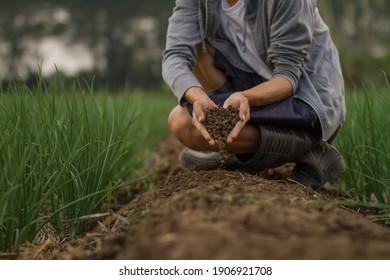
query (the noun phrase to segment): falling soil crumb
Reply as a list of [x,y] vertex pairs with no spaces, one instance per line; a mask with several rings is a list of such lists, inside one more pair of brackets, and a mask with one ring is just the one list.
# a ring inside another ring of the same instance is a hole
[[221,166],[227,161],[228,157],[228,153],[226,149],[226,144],[227,138],[229,134],[239,120],[239,110],[235,107],[230,106],[227,108],[219,107],[215,107],[206,109],[204,125],[207,130],[212,138],[216,140],[219,148],[220,158],[219,158]]

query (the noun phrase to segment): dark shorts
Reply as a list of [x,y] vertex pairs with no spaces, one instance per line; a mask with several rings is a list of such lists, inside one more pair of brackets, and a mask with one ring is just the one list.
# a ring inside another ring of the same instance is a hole
[[[305,130],[313,134],[313,136],[320,136],[320,125],[317,117],[314,111],[307,105],[298,99],[292,96],[288,98],[273,104],[257,107],[251,107],[249,123],[256,125],[269,125],[286,126],[295,128]],[[246,90],[265,82],[265,79],[264,79],[255,73],[249,73],[241,70],[231,65],[224,56],[220,52],[216,50],[214,61],[215,67],[223,71],[230,85],[229,84],[231,90],[227,92],[218,92],[210,97],[216,104],[222,106],[227,98],[234,92]],[[192,114],[192,105],[187,103],[187,108],[190,114]]]

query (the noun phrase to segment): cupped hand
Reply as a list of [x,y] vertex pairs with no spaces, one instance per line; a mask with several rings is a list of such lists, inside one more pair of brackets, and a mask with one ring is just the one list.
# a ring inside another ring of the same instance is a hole
[[225,101],[223,107],[227,109],[230,105],[239,109],[239,120],[228,136],[227,141],[227,143],[231,144],[237,137],[239,134],[241,130],[249,120],[250,118],[250,108],[248,100],[241,92],[237,92],[233,94]]
[[217,105],[208,97],[204,97],[197,99],[193,104],[192,123],[202,135],[204,138],[209,144],[209,145],[213,146],[217,143],[216,142],[210,135],[205,127],[203,123],[205,119],[205,109],[213,107],[217,107]]

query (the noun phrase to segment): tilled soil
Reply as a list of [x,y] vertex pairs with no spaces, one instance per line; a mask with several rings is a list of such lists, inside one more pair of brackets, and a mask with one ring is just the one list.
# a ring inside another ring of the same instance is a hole
[[388,227],[371,221],[369,216],[363,214],[358,210],[337,206],[333,202],[343,198],[338,198],[325,189],[315,192],[288,179],[291,169],[291,165],[255,174],[239,170],[231,170],[197,171],[189,169],[182,169],[177,163],[177,155],[182,147],[173,139],[169,139],[161,144],[159,152],[147,162],[147,166],[157,168],[159,172],[155,186],[146,192],[137,194],[130,190],[123,190],[116,195],[118,211],[105,220],[101,221],[84,237],[74,241],[56,242],[48,238],[39,245],[31,248],[24,248],[19,255],[19,259],[202,259],[390,259],[390,231]]

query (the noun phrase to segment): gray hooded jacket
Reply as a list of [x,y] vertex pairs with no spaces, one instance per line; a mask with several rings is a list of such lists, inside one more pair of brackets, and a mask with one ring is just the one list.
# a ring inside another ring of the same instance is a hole
[[[245,0],[246,8],[247,26],[251,31],[257,51],[272,71],[274,76],[284,77],[290,81],[293,87],[293,96],[307,103],[317,114],[321,123],[323,140],[327,140],[340,126],[345,118],[344,84],[339,59],[338,53],[331,39],[328,28],[320,17],[315,0]],[[187,89],[194,86],[202,87],[191,71],[196,63],[197,57],[196,45],[204,43],[206,39],[228,59],[231,64],[238,68],[248,72],[253,72],[240,58],[236,48],[227,38],[220,23],[220,16],[221,0],[176,0],[176,5],[170,18],[167,35],[166,48],[163,54],[163,77],[180,102]],[[242,47],[245,48],[245,40]]]

